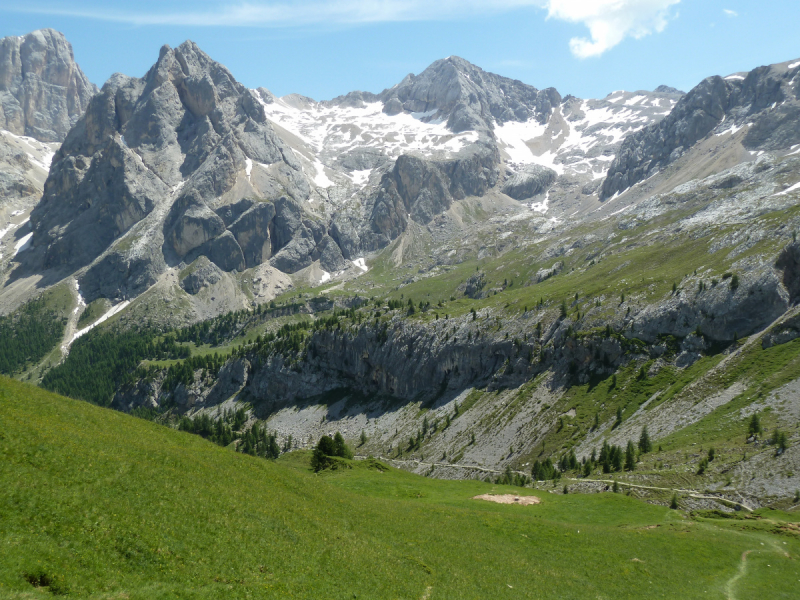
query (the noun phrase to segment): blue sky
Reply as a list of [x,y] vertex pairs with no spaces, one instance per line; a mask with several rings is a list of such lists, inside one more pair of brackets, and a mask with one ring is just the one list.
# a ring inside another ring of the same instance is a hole
[[213,58],[226,65],[238,80],[250,87],[264,86],[279,95],[295,92],[323,100],[357,89],[378,92],[400,81],[408,73],[419,73],[434,60],[455,54],[485,69],[541,88],[553,86],[562,93],[587,98],[604,96],[617,89],[652,89],[663,83],[688,90],[706,76],[731,73],[800,57],[800,2],[796,0],[431,0],[304,0],[298,1],[146,0],[128,1],[0,0],[0,36],[19,35],[49,26],[64,32],[73,46],[78,63],[93,82],[101,85],[114,71],[141,77],[157,58],[160,46],[166,43],[175,46],[190,38]]

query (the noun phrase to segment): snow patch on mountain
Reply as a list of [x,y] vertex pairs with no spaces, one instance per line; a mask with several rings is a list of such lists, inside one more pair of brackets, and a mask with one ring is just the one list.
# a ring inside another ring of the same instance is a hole
[[494,128],[494,132],[501,148],[507,156],[506,164],[513,171],[518,171],[527,165],[536,164],[552,169],[559,175],[582,175],[594,180],[605,177],[609,164],[614,158],[617,149],[626,136],[662,119],[668,114],[677,102],[678,94],[666,94],[616,91],[603,100],[581,100],[573,99],[555,110],[545,124],[533,118],[525,122],[507,122]]
[[70,341],[70,344],[93,329],[113,316],[119,313],[123,310],[130,304],[130,300],[125,300],[113,307],[96,321],[90,325],[76,332]]
[[395,158],[402,154],[418,152],[426,156],[455,152],[477,140],[478,134],[471,131],[455,134],[449,131],[441,120],[423,121],[437,112],[405,113],[389,116],[383,112],[383,102],[366,103],[361,108],[336,106],[320,103],[301,105],[279,98],[270,103],[261,102],[268,119],[297,136],[318,152],[328,151],[339,154],[358,147],[382,149],[388,156]]
[[18,240],[15,244],[15,250],[14,254],[15,256],[21,252],[28,250],[31,246],[31,241],[33,236],[33,232],[27,234]]

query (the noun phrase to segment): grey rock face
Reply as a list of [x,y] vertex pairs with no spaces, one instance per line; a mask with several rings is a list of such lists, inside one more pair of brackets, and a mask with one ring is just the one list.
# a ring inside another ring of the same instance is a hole
[[318,247],[326,235],[325,226],[320,222],[304,212],[301,206],[296,202],[286,197],[281,197],[274,203],[274,217],[270,225],[270,229],[272,256],[269,261],[272,266],[287,273],[293,273],[310,265],[324,248]]
[[281,197],[275,203],[275,208],[276,214],[273,226],[274,238],[274,242],[276,249],[281,248],[288,244],[296,235],[301,234],[309,235],[304,225],[302,208],[295,202],[285,197]]
[[[42,167],[32,162],[27,153],[23,149],[23,145],[16,140],[10,139],[6,135],[0,134],[0,207],[17,199],[30,198],[40,195],[43,182],[45,177]],[[41,149],[46,150],[45,145],[40,145]]]
[[41,141],[60,142],[84,112],[90,99],[97,91],[96,86],[89,82],[74,60],[72,47],[62,34],[51,29],[42,29],[20,37],[13,36],[0,39],[0,128],[16,134],[29,136]]
[[374,169],[383,167],[389,164],[391,160],[388,156],[379,149],[367,147],[355,148],[344,154],[337,159],[337,163],[344,169],[348,171]]
[[215,211],[222,219],[226,227],[228,227],[241,217],[242,215],[256,204],[255,200],[248,198],[244,198],[238,202],[222,206],[215,209]]
[[458,57],[452,56],[435,62],[419,75],[408,75],[400,84],[381,93],[378,97],[385,104],[384,113],[392,115],[402,112],[427,113],[426,119],[447,119],[447,128],[454,132],[490,129],[496,121],[501,124],[508,121],[525,121],[534,116],[543,124],[554,106],[560,103],[561,97],[553,87],[542,91],[518,81],[488,73]]
[[207,256],[224,271],[241,271],[246,268],[246,264],[243,252],[236,239],[230,231],[225,232],[209,241],[203,250],[203,254]]
[[373,234],[365,244],[368,250],[383,247],[405,230],[409,216],[419,223],[428,223],[437,215],[447,210],[454,201],[470,196],[480,196],[496,185],[499,175],[499,158],[496,145],[478,146],[462,153],[455,159],[439,161],[404,155],[397,159],[392,170],[384,175],[373,206],[370,219]]
[[270,259],[270,265],[281,271],[288,273],[293,273],[308,266],[313,262],[312,256],[315,246],[313,239],[305,237],[297,237],[284,246],[281,250]]
[[320,254],[319,258],[321,268],[328,272],[337,272],[345,269],[348,265],[343,256],[340,248],[331,237],[326,235],[316,247]]
[[181,257],[185,256],[191,251],[201,246],[210,240],[222,234],[225,230],[224,221],[204,203],[197,194],[188,194],[181,197],[172,207],[173,218],[167,221],[173,223],[167,236],[176,254]]
[[[434,331],[404,323],[393,323],[385,342],[380,327],[364,326],[355,333],[321,331],[314,334],[306,359],[300,369],[292,370],[284,365],[282,357],[274,356],[258,368],[248,383],[248,390],[254,397],[277,405],[304,397],[310,397],[331,389],[349,387],[368,393],[379,393],[405,399],[415,398],[430,399],[448,389],[462,389],[470,382],[488,383],[507,358],[514,360],[515,350],[511,341],[487,340],[481,343],[444,343]],[[529,371],[519,366],[520,373]]]
[[57,153],[40,202],[31,213],[35,246],[44,248],[43,267],[69,266],[75,268],[89,263],[107,248],[111,242],[148,214],[169,191],[164,182],[144,166],[137,156],[128,150],[117,135],[106,140],[102,148],[93,156],[69,155],[69,139]]
[[785,247],[781,252],[776,262],[776,267],[783,272],[783,283],[789,293],[791,303],[797,302],[800,298],[800,243],[795,242]]
[[342,212],[338,212],[333,216],[329,234],[340,247],[343,257],[350,259],[356,258],[359,254],[361,246],[361,240],[359,224],[355,222],[350,216]]
[[724,79],[718,76],[707,78],[683,97],[665,119],[628,137],[610,167],[601,192],[601,199],[606,199],[645,179],[677,159],[687,150],[714,130],[723,120],[737,126],[751,124],[743,142],[747,149],[771,150],[789,147],[800,142],[800,82],[797,77],[800,67],[791,70],[778,66],[754,68],[745,78]]
[[134,298],[143,292],[157,281],[158,276],[166,266],[158,249],[154,248],[147,255],[139,256],[132,256],[119,252],[111,252],[89,268],[85,275],[80,278],[80,288],[83,296],[88,303],[100,297],[111,298]]
[[264,262],[272,256],[272,242],[270,237],[269,226],[276,213],[275,206],[271,203],[259,203],[243,213],[229,228],[242,250],[247,268],[255,266]]
[[556,182],[557,175],[554,171],[543,166],[537,165],[529,165],[522,171],[515,174],[504,183],[502,191],[513,199],[522,200],[535,196],[544,192]]

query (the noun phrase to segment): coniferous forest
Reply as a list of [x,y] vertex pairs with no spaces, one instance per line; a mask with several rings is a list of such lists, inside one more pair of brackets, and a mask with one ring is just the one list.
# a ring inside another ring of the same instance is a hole
[[44,298],[39,298],[23,305],[16,313],[0,318],[0,373],[11,375],[25,368],[25,365],[38,363],[53,349],[63,336],[66,321],[48,308]]

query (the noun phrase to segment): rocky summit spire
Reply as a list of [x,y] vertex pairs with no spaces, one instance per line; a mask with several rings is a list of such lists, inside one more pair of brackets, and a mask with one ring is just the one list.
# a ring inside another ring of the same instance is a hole
[[[142,79],[115,74],[90,103],[56,155],[41,201],[30,217],[34,233],[32,259],[42,267],[72,270],[94,263],[80,283],[87,293],[118,294],[134,293],[151,285],[167,266],[191,261],[203,254],[224,271],[239,270],[264,261],[280,250],[270,232],[275,211],[308,197],[309,186],[294,155],[276,135],[255,95],[237,81],[224,66],[214,61],[189,40],[174,49],[164,45],[155,64]],[[310,253],[323,236],[305,231]],[[254,202],[254,198],[275,200],[276,204]],[[294,229],[304,229],[301,218]],[[283,204],[276,201],[285,195]]]
[[43,29],[19,37],[13,36],[0,39],[0,128],[15,134],[29,136],[45,142],[60,142],[83,113],[90,99],[97,91],[97,87],[90,82],[75,62],[71,45],[61,33],[51,29]]

